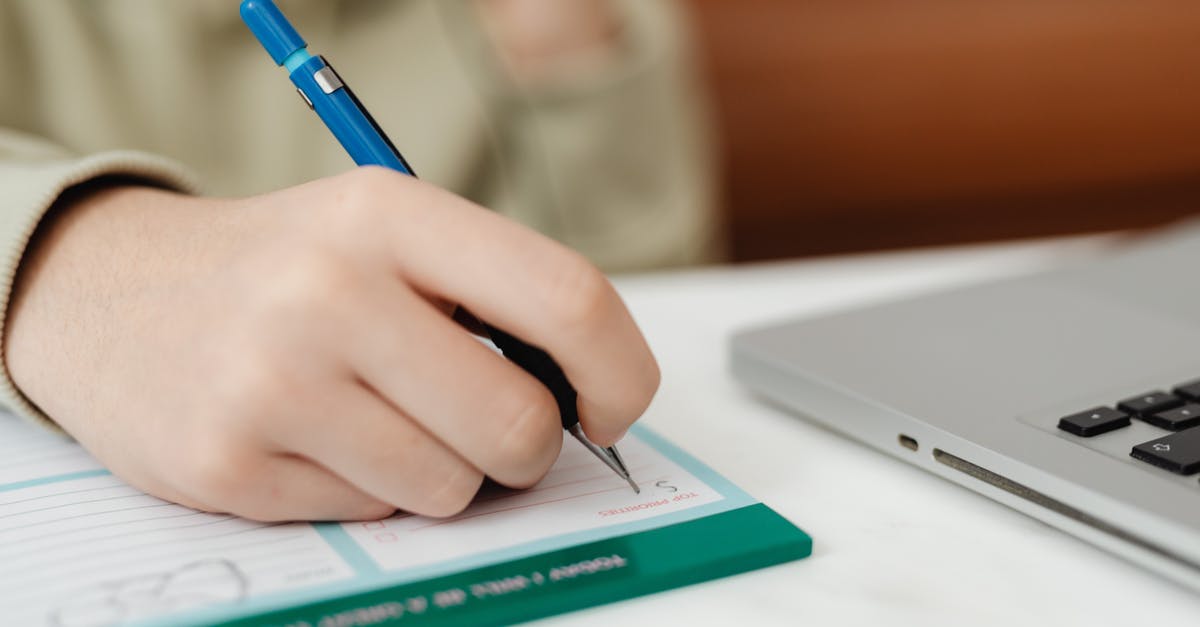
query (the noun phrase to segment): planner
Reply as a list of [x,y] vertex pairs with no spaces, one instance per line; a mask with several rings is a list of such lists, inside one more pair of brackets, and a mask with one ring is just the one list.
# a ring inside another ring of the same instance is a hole
[[626,463],[642,490],[639,495],[569,437],[559,459],[541,483],[523,491],[487,484],[467,510],[451,518],[435,519],[401,513],[384,520],[348,523],[259,523],[227,515],[200,512],[144,494],[110,474],[77,443],[0,414],[0,624],[88,627],[114,625],[276,625],[322,627],[373,625],[503,624],[527,620],[659,591],[802,558],[811,552],[812,541],[804,532],[650,430],[636,426],[621,444]]

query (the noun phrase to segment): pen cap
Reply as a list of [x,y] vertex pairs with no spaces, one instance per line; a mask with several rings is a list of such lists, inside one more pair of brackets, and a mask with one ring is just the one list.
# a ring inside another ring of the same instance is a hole
[[285,59],[293,53],[307,47],[307,43],[297,32],[272,0],[243,0],[240,5],[240,14],[245,23],[278,65],[282,65]]

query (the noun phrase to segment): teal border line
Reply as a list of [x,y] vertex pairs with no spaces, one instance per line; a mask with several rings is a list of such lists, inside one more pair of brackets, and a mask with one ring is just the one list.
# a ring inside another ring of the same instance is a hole
[[721,494],[727,499],[732,500],[741,499],[744,503],[727,508],[732,509],[746,505],[757,503],[758,501],[727,479],[702,462],[652,430],[642,425],[635,425],[631,430],[637,436]]
[[[216,606],[179,616],[166,616],[150,622],[136,622],[137,627],[223,625],[284,625],[312,627],[325,624],[293,615],[281,621],[281,613],[306,610],[321,604],[345,603],[348,609],[362,602],[361,595],[400,594],[404,588],[427,585],[430,593],[448,580],[460,579],[456,586],[464,584],[462,579],[505,568],[533,560],[549,563],[571,559],[598,546],[629,548],[641,544],[644,551],[648,538],[660,558],[696,562],[694,548],[700,540],[695,533],[703,533],[705,541],[714,534],[720,536],[730,532],[730,525],[739,526],[738,533],[754,528],[760,532],[723,543],[713,548],[714,561],[703,564],[704,571],[675,568],[665,583],[663,568],[631,571],[637,581],[628,582],[618,591],[607,591],[602,598],[581,600],[571,596],[559,597],[548,612],[545,607],[515,618],[520,621],[585,609],[600,604],[624,600],[732,575],[806,557],[811,554],[812,540],[804,531],[763,504],[755,504],[692,520],[677,527],[655,529],[613,536],[599,541],[531,555],[481,568],[458,571],[442,576],[349,591],[343,594],[306,597],[297,603],[264,607],[258,605]],[[508,620],[490,619],[476,614],[449,621],[450,624],[507,624]],[[655,534],[665,534],[664,541],[652,540]],[[510,607],[502,616],[515,614]],[[773,546],[761,546],[764,541]]]
[[592,542],[654,529],[725,512],[733,509],[723,500],[653,518],[559,535],[522,544],[428,565],[393,571],[380,571],[386,576],[380,579],[390,585],[407,583],[514,560],[544,552],[554,551]]
[[[337,528],[337,533],[327,535],[322,529],[326,523],[313,525],[350,566],[361,573],[359,577],[264,595],[237,605],[218,606],[132,623],[140,627],[163,627],[186,624],[203,625],[271,612],[303,604],[333,600],[343,596],[385,588],[448,574],[501,563],[596,541],[620,537],[710,516],[752,505],[758,501],[700,461],[645,426],[635,425],[631,431],[650,446],[706,484],[723,497],[719,501],[648,519],[555,536],[519,545],[426,566],[394,571],[383,571],[338,523],[328,523]],[[361,560],[374,572],[363,573]]]
[[105,469],[94,469],[38,478],[4,484],[0,484],[0,492],[10,491],[39,486],[48,484],[107,475],[113,474]]
[[[761,503],[668,527],[626,535],[435,578],[246,617],[222,623],[230,627],[359,625],[374,624],[407,624],[444,627],[511,624],[633,598],[796,560],[811,555],[812,540],[806,533]],[[538,584],[499,596],[477,594],[472,588],[479,583],[549,572],[560,565],[605,554],[626,556],[632,568],[597,573],[569,583]],[[408,603],[413,598],[435,599],[426,611],[361,621],[359,612],[386,604]],[[462,593],[472,590],[463,603],[450,607],[437,607],[436,594],[448,589]],[[726,538],[727,542],[713,543],[711,538]]]
[[330,522],[326,523],[313,523],[312,525],[318,533],[348,564],[361,577],[369,577],[378,575],[383,572],[376,562],[370,556],[339,523]]
[[[717,492],[722,498],[718,501],[651,518],[558,535],[512,546],[426,565],[399,570],[384,570],[342,528],[345,540],[349,541],[350,555],[342,555],[350,562],[364,558],[370,562],[372,571],[383,576],[379,579],[390,585],[414,581],[518,559],[535,554],[684,522],[757,503],[752,497],[692,456],[652,431],[639,425],[634,427],[633,433],[649,446],[662,454]],[[343,540],[339,538],[339,551]]]

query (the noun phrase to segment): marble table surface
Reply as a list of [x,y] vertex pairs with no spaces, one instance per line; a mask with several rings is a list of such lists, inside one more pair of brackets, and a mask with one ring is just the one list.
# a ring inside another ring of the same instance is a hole
[[1200,596],[991,500],[754,400],[727,373],[727,341],[734,329],[773,319],[816,315],[873,302],[1083,261],[1114,245],[1110,237],[1091,237],[950,248],[701,269],[617,277],[616,282],[661,362],[664,384],[643,421],[812,534],[815,554],[803,561],[546,620],[577,625],[791,624],[796,625],[1200,625]]

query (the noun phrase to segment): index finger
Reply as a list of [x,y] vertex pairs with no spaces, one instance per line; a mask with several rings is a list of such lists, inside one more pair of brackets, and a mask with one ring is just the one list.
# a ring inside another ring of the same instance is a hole
[[608,279],[581,255],[529,229],[445,191],[403,176],[388,173],[404,192],[384,197],[405,197],[408,202],[385,215],[393,216],[386,230],[391,251],[402,275],[421,291],[460,303],[486,322],[546,351],[557,361],[579,394],[580,420],[589,437],[602,446],[614,443],[647,407],[659,383],[659,368],[637,325]]

